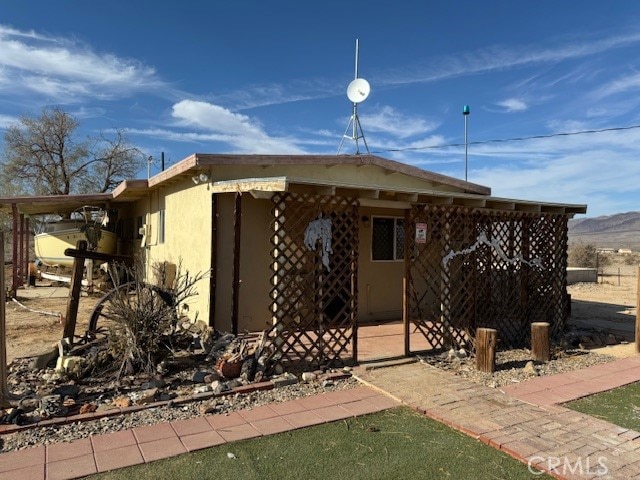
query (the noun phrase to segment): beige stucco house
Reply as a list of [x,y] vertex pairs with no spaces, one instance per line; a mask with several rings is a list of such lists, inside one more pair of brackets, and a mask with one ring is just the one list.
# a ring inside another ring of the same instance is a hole
[[[150,278],[153,264],[166,262],[193,273],[211,270],[211,275],[197,285],[198,296],[190,299],[189,315],[203,319],[217,329],[234,332],[267,330],[283,356],[335,358],[346,353],[357,358],[357,327],[368,322],[405,319],[406,333],[412,325],[423,333],[434,347],[464,343],[478,326],[498,327],[507,344],[521,344],[532,321],[550,321],[553,332],[563,328],[567,310],[566,279],[567,220],[577,213],[586,213],[586,206],[526,201],[493,197],[489,188],[371,155],[286,155],[274,156],[254,155],[194,154],[147,180],[127,180],[109,194],[62,199],[38,197],[0,199],[0,204],[20,217],[51,211],[55,202],[100,203],[113,211],[111,228],[119,235],[119,253],[141,256]],[[407,333],[405,352],[411,351]]]

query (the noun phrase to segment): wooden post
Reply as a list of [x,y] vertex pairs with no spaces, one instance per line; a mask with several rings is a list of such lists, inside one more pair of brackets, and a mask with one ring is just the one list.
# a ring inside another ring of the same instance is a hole
[[5,312],[6,292],[4,256],[5,241],[4,232],[0,231],[0,320],[0,408],[7,408],[17,401],[17,397],[9,392],[7,382],[7,362],[6,339],[6,321]]
[[549,330],[550,324],[546,322],[533,322],[531,325],[531,351],[534,360],[545,362],[549,361],[550,357],[550,353]]
[[476,366],[479,371],[489,373],[493,373],[495,370],[495,362],[497,338],[497,330],[488,328],[478,328],[476,334]]
[[[73,338],[75,334],[75,329],[80,296],[80,290],[82,281],[85,259],[77,257],[74,260],[68,301],[64,326],[63,339],[67,339],[69,344],[73,344]],[[77,242],[77,249],[82,252],[87,251],[87,243],[84,239]]]
[[18,220],[19,216],[17,206],[14,202],[12,205],[12,237],[13,241],[12,248],[12,296],[15,297],[17,290],[19,286],[18,265]]
[[24,272],[25,272],[23,277],[25,278],[28,284],[29,279],[29,275],[30,269],[29,270],[30,256],[30,252],[29,248],[30,244],[30,221],[29,217],[25,217],[25,243]]
[[5,295],[6,291],[4,267],[4,250],[5,246],[4,239],[4,232],[0,231],[0,301],[0,383],[0,394],[3,398],[0,398],[0,408],[5,408],[10,406],[4,395],[7,387],[6,334],[5,311],[5,305],[6,299]]
[[241,225],[242,211],[241,192],[235,193],[234,224],[234,235],[232,285],[232,310],[231,314],[232,332],[236,336],[238,332],[239,310],[240,271],[241,239]]
[[24,242],[25,220],[24,214],[20,214],[19,221],[19,255],[18,268],[20,283],[20,285],[24,285],[24,283],[26,276],[26,272],[24,268],[25,262],[24,263],[25,255]]
[[637,283],[636,306],[636,312],[635,333],[635,349],[636,353],[640,353],[640,264],[637,271]]
[[209,295],[209,327],[215,328],[216,300],[217,270],[218,233],[218,205],[217,194],[212,194],[211,209],[211,217],[212,233],[210,253],[211,257],[210,264],[210,271],[209,286],[210,290]]
[[409,287],[411,283],[410,276],[410,269],[411,265],[410,260],[410,255],[409,251],[411,247],[410,236],[411,225],[410,210],[406,209],[404,216],[404,226],[405,230],[404,239],[404,265],[403,288],[403,318],[404,340],[404,353],[406,357],[410,356],[410,334],[409,301]]

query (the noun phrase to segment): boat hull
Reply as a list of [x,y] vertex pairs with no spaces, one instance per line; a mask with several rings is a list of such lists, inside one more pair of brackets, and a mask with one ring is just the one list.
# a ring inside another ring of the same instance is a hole
[[[86,235],[77,228],[72,229],[38,234],[34,236],[35,250],[36,257],[48,266],[55,267],[72,267],[74,258],[63,255],[66,248],[76,248],[78,240],[86,240]],[[112,232],[106,230],[102,230],[100,239],[98,243],[97,251],[101,253],[111,254],[115,254],[117,249],[117,236]]]

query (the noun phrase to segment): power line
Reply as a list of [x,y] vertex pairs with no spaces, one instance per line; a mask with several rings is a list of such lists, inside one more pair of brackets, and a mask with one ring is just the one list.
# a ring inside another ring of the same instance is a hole
[[[562,132],[545,135],[538,135],[523,137],[516,137],[504,139],[495,139],[489,140],[468,142],[467,145],[479,145],[497,143],[505,143],[509,142],[551,138],[600,133],[606,132],[630,130],[640,128],[640,125],[632,125],[630,126],[587,130],[571,132]],[[397,152],[427,150],[430,149],[443,149],[455,147],[462,147],[466,143],[452,143],[454,144],[436,145],[398,148],[392,149],[384,149],[370,152],[373,153]]]

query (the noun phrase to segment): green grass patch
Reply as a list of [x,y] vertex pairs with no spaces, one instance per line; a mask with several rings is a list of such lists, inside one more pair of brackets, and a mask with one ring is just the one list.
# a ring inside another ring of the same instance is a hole
[[[495,449],[404,407],[401,407],[374,414],[293,431],[219,446],[192,453],[90,477],[94,479],[178,479],[182,480],[197,479],[329,479],[333,478],[354,479],[395,479],[399,478],[434,479],[516,479],[551,478],[543,475],[534,476],[524,464]],[[235,459],[229,459],[227,453],[234,453]]]
[[640,382],[616,388],[612,390],[596,394],[565,404],[566,407],[612,423],[625,428],[636,430],[640,430]]

